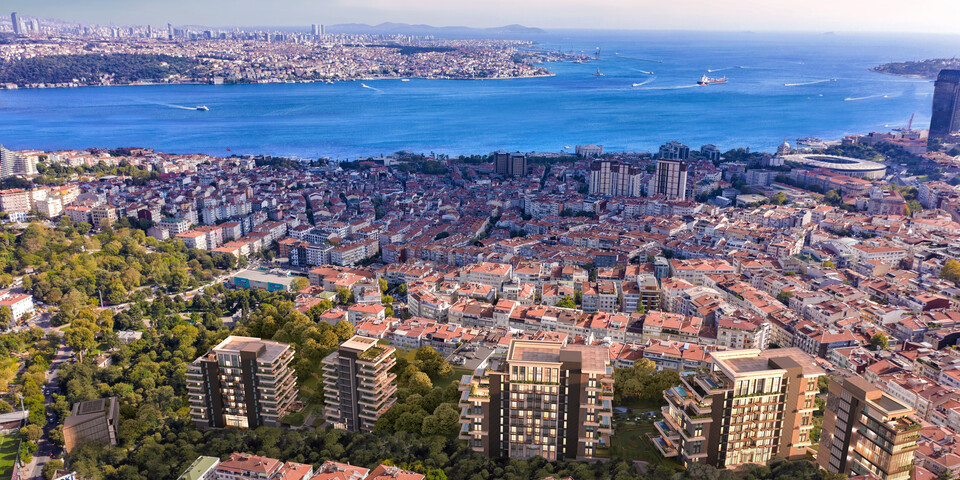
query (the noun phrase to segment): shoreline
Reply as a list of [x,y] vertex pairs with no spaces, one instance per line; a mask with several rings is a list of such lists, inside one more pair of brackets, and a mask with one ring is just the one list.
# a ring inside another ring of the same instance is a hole
[[17,86],[13,88],[5,87],[0,88],[0,91],[54,89],[60,89],[94,87],[120,87],[153,86],[199,85],[216,86],[264,85],[273,84],[303,84],[314,83],[333,84],[351,82],[397,80],[439,80],[462,81],[509,80],[514,80],[555,77],[557,73],[549,72],[544,74],[534,75],[525,75],[510,77],[491,77],[487,78],[467,77],[419,77],[415,76],[399,77],[363,77],[347,79],[310,79],[258,82],[223,83],[219,84],[207,81],[157,82],[147,82],[143,81],[124,83],[98,84],[70,84],[66,85],[58,84],[39,86]]

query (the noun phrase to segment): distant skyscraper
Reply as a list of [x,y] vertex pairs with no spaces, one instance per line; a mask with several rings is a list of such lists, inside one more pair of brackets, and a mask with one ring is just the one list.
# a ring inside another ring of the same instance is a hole
[[515,152],[511,153],[501,149],[493,154],[494,159],[495,173],[506,176],[522,176],[526,175],[527,163],[525,155],[519,152]]
[[26,32],[23,24],[17,12],[11,12],[11,18],[12,26],[14,34],[18,35],[22,35]]
[[315,36],[320,35],[320,25],[318,24],[312,24],[312,28],[311,33]]
[[659,148],[659,158],[673,160],[685,160],[689,159],[690,148],[682,143],[675,141],[670,141]]
[[174,30],[172,26],[172,24],[168,23],[167,26],[167,33],[168,39],[172,40],[174,37]]
[[932,113],[929,136],[935,138],[942,138],[960,131],[960,70],[941,70],[936,81],[932,107]]
[[655,173],[648,186],[648,196],[663,195],[671,199],[684,200],[686,196],[687,172],[687,164],[683,160],[663,159],[657,160]]

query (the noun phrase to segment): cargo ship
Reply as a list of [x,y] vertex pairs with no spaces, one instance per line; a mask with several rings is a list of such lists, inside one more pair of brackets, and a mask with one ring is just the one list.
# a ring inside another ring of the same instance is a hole
[[702,86],[723,83],[727,83],[728,79],[724,76],[719,78],[710,78],[704,74],[698,81],[697,84]]

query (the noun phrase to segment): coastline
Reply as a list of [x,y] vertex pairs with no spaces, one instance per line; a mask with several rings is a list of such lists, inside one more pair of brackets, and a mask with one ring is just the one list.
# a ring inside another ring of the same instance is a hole
[[522,75],[506,77],[490,77],[480,78],[476,77],[416,76],[363,77],[344,79],[308,79],[269,81],[247,82],[215,83],[211,81],[192,80],[176,82],[155,82],[141,81],[121,83],[99,84],[54,84],[32,85],[9,87],[0,85],[1,90],[81,88],[88,87],[141,86],[203,85],[216,86],[253,85],[276,84],[296,84],[319,83],[329,84],[364,81],[401,80],[440,80],[463,81],[508,80],[512,80],[555,77],[557,73],[548,71],[548,73],[532,75]]

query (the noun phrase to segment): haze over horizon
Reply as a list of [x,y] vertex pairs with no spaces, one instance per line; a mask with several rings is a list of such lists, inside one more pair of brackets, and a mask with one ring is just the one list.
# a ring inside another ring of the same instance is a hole
[[212,1],[172,0],[157,2],[113,0],[51,0],[39,3],[34,0],[9,0],[5,9],[27,15],[91,24],[159,25],[169,23],[181,25],[232,26],[300,26],[315,23],[325,24],[362,23],[374,25],[389,22],[446,26],[491,27],[514,24],[551,29],[571,28],[636,30],[777,31],[820,31],[960,34],[955,19],[960,17],[960,3],[955,0],[917,0],[907,8],[899,0],[820,0],[777,2],[754,0],[729,0],[725,2],[682,0],[668,4],[646,0],[627,2],[619,0],[525,0],[521,2],[502,0],[479,2],[468,0],[318,0],[278,0],[268,5],[256,0]]

